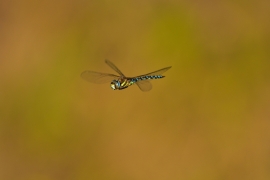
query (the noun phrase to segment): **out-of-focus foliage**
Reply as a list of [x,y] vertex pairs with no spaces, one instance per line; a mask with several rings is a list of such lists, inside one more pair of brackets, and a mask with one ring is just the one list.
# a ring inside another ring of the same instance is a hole
[[[41,180],[128,179],[135,180],[152,179],[159,180],[190,179],[270,179],[270,32],[270,1],[265,0],[249,1],[180,1],[170,0],[118,1],[92,0],[62,1],[58,0],[36,1],[11,1],[1,0],[0,5],[0,180]],[[168,66],[173,66],[165,75],[164,79],[153,81],[153,89],[145,94],[135,86],[122,91],[111,91],[109,84],[98,85],[89,83],[80,78],[80,73],[85,70],[114,73],[104,62],[106,58],[111,60],[128,76],[141,75]]]

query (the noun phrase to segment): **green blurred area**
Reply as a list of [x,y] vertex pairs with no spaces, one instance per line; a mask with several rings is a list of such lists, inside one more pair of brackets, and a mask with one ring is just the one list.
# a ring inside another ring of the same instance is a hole
[[[270,2],[265,0],[253,1],[177,1],[173,0],[145,1],[83,1],[34,1],[0,1],[0,179],[7,180],[19,179],[26,180],[33,179],[38,180],[131,179],[184,179],[188,180],[199,179],[270,179],[270,52]],[[173,66],[165,75],[164,79],[153,81],[153,89],[147,93],[141,92],[135,85],[122,91],[112,91],[108,83],[100,85],[88,83],[80,77],[81,72],[88,70],[109,73],[116,73],[104,63],[105,58],[113,61],[126,76],[134,76],[147,73],[168,66]]]

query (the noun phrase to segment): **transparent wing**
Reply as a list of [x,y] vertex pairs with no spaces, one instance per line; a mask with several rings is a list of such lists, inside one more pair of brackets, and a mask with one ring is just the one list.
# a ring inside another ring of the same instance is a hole
[[155,75],[160,75],[164,73],[171,68],[171,66],[169,67],[163,68],[161,69],[147,74],[141,75],[139,76],[145,76],[148,75],[146,76]]
[[113,64],[113,63],[106,59],[105,62],[115,71],[120,75],[124,77],[126,76]]
[[[152,89],[152,84],[150,83],[150,79],[146,80],[138,81],[136,83],[141,90],[144,91],[148,91]],[[159,70],[153,72],[138,76],[137,76],[133,78],[144,76],[149,76],[160,75],[162,74],[171,68],[171,66],[169,67],[163,68]]]
[[84,71],[81,75],[81,77],[87,81],[94,83],[99,84],[110,82],[115,79],[117,79],[120,77],[112,74],[110,74],[97,72],[91,71]]
[[136,82],[136,83],[141,90],[145,92],[146,91],[148,91],[152,89],[152,84],[147,80],[142,80],[144,81],[140,81]]

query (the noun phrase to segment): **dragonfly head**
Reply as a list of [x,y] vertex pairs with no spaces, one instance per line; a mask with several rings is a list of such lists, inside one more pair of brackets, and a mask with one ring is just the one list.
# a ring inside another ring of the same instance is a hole
[[120,82],[117,80],[113,80],[111,83],[111,87],[114,91],[115,90],[120,88]]

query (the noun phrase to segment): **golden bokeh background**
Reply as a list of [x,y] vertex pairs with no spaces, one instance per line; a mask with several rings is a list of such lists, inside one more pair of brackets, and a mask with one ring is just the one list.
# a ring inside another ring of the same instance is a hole
[[[151,179],[164,180],[254,179],[259,180],[270,179],[270,1],[266,0],[237,1],[223,0],[219,1],[209,0],[204,1],[192,0],[129,0],[125,1],[97,0],[88,0],[66,1],[56,0],[36,1],[32,0],[12,1],[0,0],[0,180],[7,180],[104,180],[147,180]],[[104,63],[105,58],[111,60],[129,77],[147,73],[168,66],[173,67],[163,75],[167,77],[153,82],[153,89],[148,92],[141,92],[137,86],[130,87],[122,91],[111,91],[109,84],[96,85],[86,82],[80,76],[81,72],[88,70],[110,73],[116,73]]]

